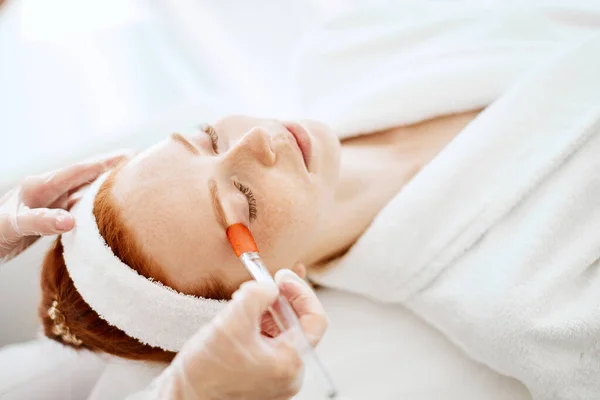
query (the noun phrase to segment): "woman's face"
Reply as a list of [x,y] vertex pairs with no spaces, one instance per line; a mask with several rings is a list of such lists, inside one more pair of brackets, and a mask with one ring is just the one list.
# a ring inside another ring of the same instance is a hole
[[237,116],[231,116],[220,120],[210,127],[192,135],[173,135],[142,153],[121,168],[115,179],[113,193],[126,225],[132,229],[143,251],[153,257],[162,268],[168,284],[179,290],[191,292],[210,276],[220,280],[233,290],[250,277],[235,256],[226,237],[225,230],[228,225],[239,222],[248,226],[269,269],[273,272],[282,268],[292,268],[311,247],[322,226],[325,214],[330,211],[339,170],[339,141],[326,126],[310,121],[291,123]]

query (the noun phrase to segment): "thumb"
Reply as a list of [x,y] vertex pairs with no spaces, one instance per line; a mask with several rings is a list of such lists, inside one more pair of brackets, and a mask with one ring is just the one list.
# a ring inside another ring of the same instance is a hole
[[304,332],[313,346],[317,345],[327,330],[328,322],[325,311],[316,294],[304,280],[290,270],[281,269],[275,276],[275,279],[278,284],[281,291],[281,295],[287,299],[299,319]]

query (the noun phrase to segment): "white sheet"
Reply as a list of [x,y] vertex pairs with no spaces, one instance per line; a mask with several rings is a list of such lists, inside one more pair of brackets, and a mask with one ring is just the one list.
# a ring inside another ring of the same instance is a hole
[[26,343],[9,346],[0,349],[0,399],[9,400],[86,399],[105,366],[104,361],[99,357],[89,352],[77,352],[49,339],[44,338]]
[[[402,307],[381,304],[348,293],[327,289],[319,291],[319,296],[328,313],[331,327],[318,350],[324,363],[328,366],[345,399],[358,400],[372,399],[383,400],[396,400],[400,399],[423,400],[443,399],[448,400],[531,400],[527,389],[513,379],[502,377],[483,366],[472,361],[434,329]],[[320,387],[308,376],[298,400],[313,400],[318,398]]]
[[[318,351],[346,399],[355,400],[373,399],[382,400],[395,400],[406,398],[413,400],[429,400],[442,398],[446,400],[484,399],[489,400],[530,400],[527,390],[517,381],[499,376],[487,368],[471,361],[439,333],[404,308],[376,303],[348,293],[325,289],[318,293],[330,317],[330,328]],[[41,399],[47,400],[80,399],[100,400],[121,398],[145,387],[159,371],[158,367],[149,366],[138,363],[112,360],[112,364],[105,364],[106,360],[87,354],[77,355],[72,351],[47,340],[37,341],[2,349],[0,353],[0,397],[4,400]],[[314,400],[319,398],[321,388],[308,372],[304,387],[296,400]]]

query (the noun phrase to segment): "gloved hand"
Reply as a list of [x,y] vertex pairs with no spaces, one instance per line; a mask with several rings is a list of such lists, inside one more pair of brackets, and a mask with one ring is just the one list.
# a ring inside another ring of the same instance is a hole
[[[289,332],[279,333],[266,309],[275,301],[278,292],[274,285],[252,281],[243,284],[225,310],[187,342],[165,373],[171,378],[163,381],[162,398],[185,400],[287,400],[297,393],[301,387],[303,366],[301,357],[290,344]],[[322,306],[310,286],[290,270],[280,270],[275,277],[280,293],[288,299],[300,319],[303,329],[314,346],[320,341],[327,327],[327,320]]]
[[93,181],[99,176],[124,158],[124,153],[103,157],[93,161],[84,162],[41,175],[26,178],[21,185],[10,191],[0,198],[0,265],[4,262],[19,254],[41,236],[63,233],[72,229],[75,223],[72,215],[67,211],[78,199],[79,190]]

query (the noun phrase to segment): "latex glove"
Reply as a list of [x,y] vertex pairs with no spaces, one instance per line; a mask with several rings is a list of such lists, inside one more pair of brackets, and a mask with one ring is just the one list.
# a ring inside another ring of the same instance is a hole
[[[165,373],[170,375],[171,380],[162,380],[167,388],[160,397],[187,400],[287,400],[298,392],[302,384],[303,366],[301,357],[290,344],[289,332],[280,333],[273,329],[275,325],[267,312],[268,307],[275,301],[278,292],[274,285],[252,281],[246,283],[235,293],[231,302],[212,322],[189,340]],[[322,306],[310,286],[290,270],[280,270],[275,277],[281,294],[288,299],[300,319],[303,329],[314,346],[320,341],[327,327],[327,320]],[[271,337],[266,329],[277,336]]]
[[41,175],[26,178],[21,185],[11,190],[0,199],[0,264],[19,254],[41,236],[64,233],[72,229],[75,223],[73,216],[67,211],[78,199],[79,190],[94,180],[125,157],[125,151],[90,161],[80,163]]

